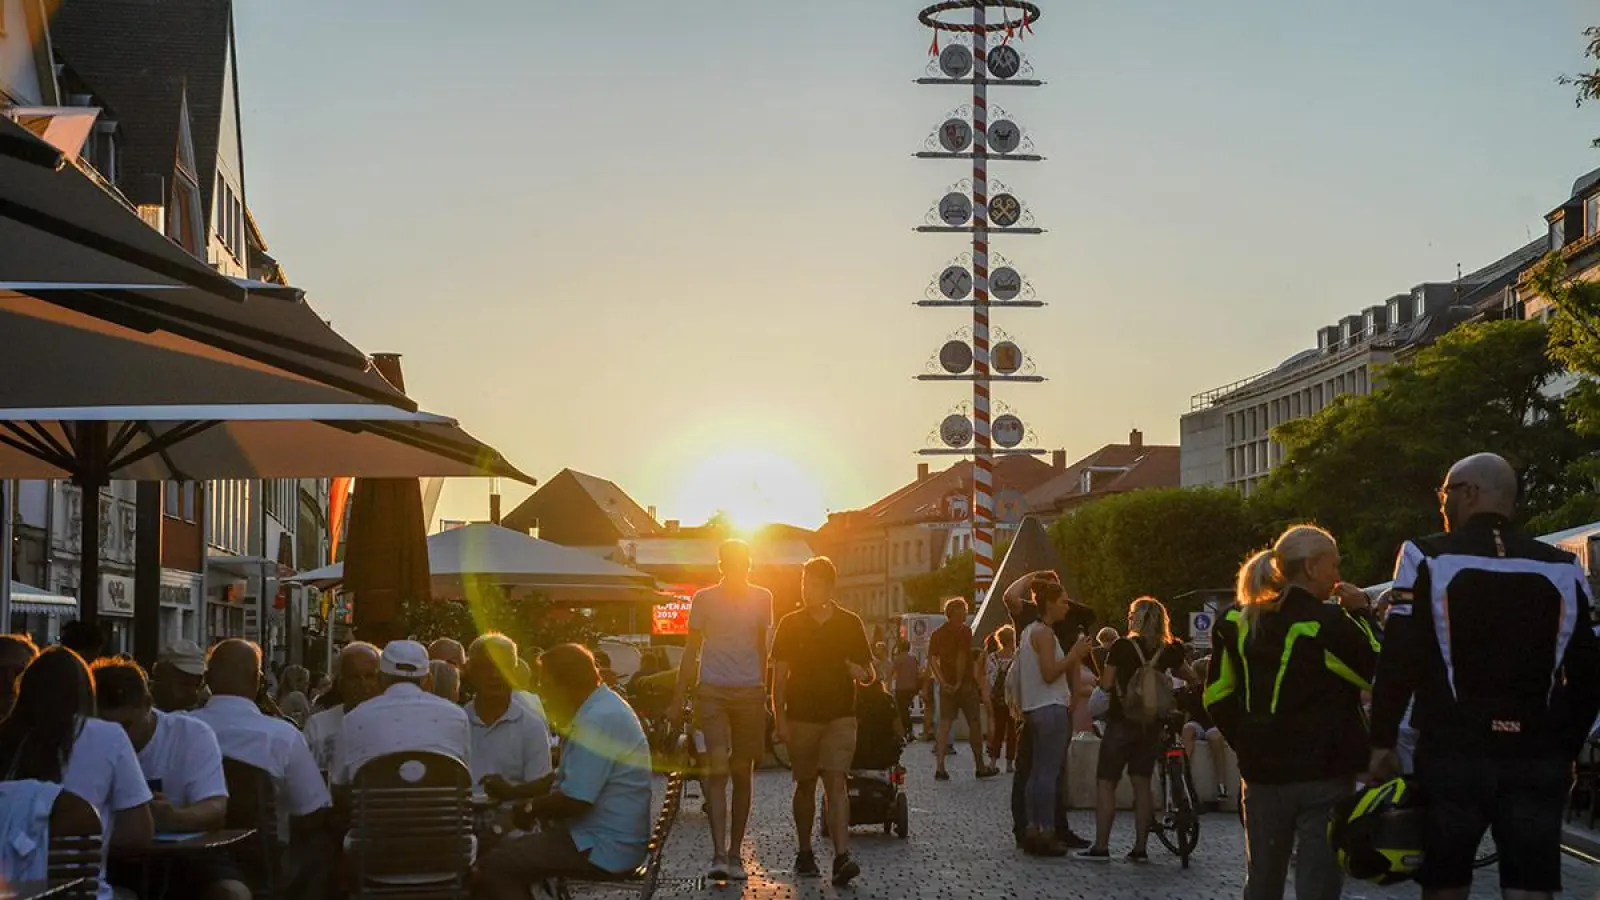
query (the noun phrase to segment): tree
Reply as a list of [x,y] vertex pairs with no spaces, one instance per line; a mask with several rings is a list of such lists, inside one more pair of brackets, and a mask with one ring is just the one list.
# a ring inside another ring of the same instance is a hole
[[1560,509],[1574,491],[1569,465],[1584,455],[1587,443],[1571,429],[1561,402],[1543,393],[1561,369],[1546,351],[1548,330],[1541,322],[1511,320],[1458,326],[1407,361],[1384,368],[1382,385],[1367,396],[1345,395],[1313,417],[1283,424],[1272,435],[1285,449],[1285,459],[1253,498],[1274,527],[1310,520],[1328,528],[1340,542],[1346,579],[1360,583],[1380,582],[1389,575],[1396,550],[1403,540],[1441,528],[1435,491],[1451,463],[1473,452],[1490,451],[1504,456],[1523,474],[1523,511],[1533,517]]
[[[972,602],[975,582],[975,558],[972,550],[965,550],[951,557],[937,570],[908,577],[902,583],[907,613],[941,613],[944,601],[953,597],[963,597]],[[1010,540],[996,543],[994,559],[1003,560],[1010,545]]]
[[411,605],[407,611],[407,630],[413,638],[424,643],[443,637],[453,638],[466,644],[485,632],[500,632],[512,638],[521,650],[545,649],[559,644],[577,643],[592,647],[601,635],[590,618],[570,608],[555,606],[542,597],[512,598],[496,586],[472,588],[470,602],[457,599],[438,599],[425,604]]
[[1543,534],[1600,519],[1600,459],[1595,458],[1593,440],[1600,437],[1600,390],[1593,379],[1600,376],[1600,283],[1570,278],[1560,253],[1552,253],[1528,274],[1535,291],[1554,306],[1559,314],[1551,318],[1548,351],[1552,358],[1583,378],[1565,397],[1566,414],[1575,432],[1590,441],[1590,451],[1573,461],[1566,470],[1569,492],[1562,504],[1532,519],[1529,526]]
[[1091,606],[1103,622],[1122,622],[1131,601],[1145,594],[1166,601],[1193,590],[1231,587],[1244,554],[1259,544],[1262,532],[1241,493],[1226,488],[1174,488],[1144,490],[1117,495],[1092,503],[1063,518],[1052,527],[1052,536],[1059,549],[1077,600]]
[[[1585,102],[1600,101],[1600,66],[1592,71],[1575,75],[1563,75],[1558,77],[1559,83],[1576,87],[1576,104],[1581,107]],[[1583,35],[1589,41],[1585,50],[1585,57],[1600,63],[1600,26],[1593,26],[1584,30]],[[1600,147],[1600,137],[1593,142],[1595,147]]]

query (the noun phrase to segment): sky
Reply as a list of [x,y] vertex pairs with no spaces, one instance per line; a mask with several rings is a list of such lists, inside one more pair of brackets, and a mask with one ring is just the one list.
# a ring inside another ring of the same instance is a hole
[[[914,234],[913,228],[970,164],[911,158],[948,112],[971,100],[963,88],[919,86],[932,37],[905,0],[745,0],[421,3],[416,0],[247,0],[236,5],[248,203],[289,276],[342,334],[367,351],[403,353],[408,392],[428,409],[449,415],[542,482],[567,466],[611,479],[662,516],[696,524],[724,505],[815,527],[827,512],[862,507],[909,480],[940,419],[971,399],[965,385],[914,382],[942,343],[971,322],[967,311],[913,308],[931,278],[967,248],[963,236]],[[1578,108],[1556,77],[1583,67],[1581,30],[1600,16],[1581,0],[1366,0],[1320,5],[1267,0],[1044,3],[1036,32],[1018,45],[1047,86],[992,89],[990,101],[1023,125],[1047,161],[990,165],[1049,233],[994,238],[990,249],[1022,270],[1049,307],[996,313],[993,324],[1030,354],[1047,383],[996,387],[997,404],[1022,416],[1036,445],[1081,456],[1141,428],[1148,442],[1174,443],[1191,396],[1269,368],[1314,343],[1315,329],[1425,281],[1446,281],[1506,254],[1539,233],[1576,178],[1599,165],[1600,108]],[[445,488],[441,517],[485,519],[488,484],[464,480]],[[507,508],[527,492],[507,484]]]

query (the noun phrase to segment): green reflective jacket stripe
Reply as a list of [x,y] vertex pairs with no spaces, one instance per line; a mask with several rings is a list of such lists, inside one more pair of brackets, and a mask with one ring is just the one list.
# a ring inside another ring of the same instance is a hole
[[[1249,662],[1246,648],[1249,632],[1249,621],[1236,608],[1225,615],[1225,621],[1232,624],[1237,634],[1235,653],[1220,652],[1221,670],[1204,691],[1203,702],[1208,709],[1234,695],[1241,681],[1244,685],[1243,708],[1246,712],[1254,711]],[[1284,680],[1297,642],[1302,638],[1316,638],[1321,632],[1321,623],[1316,621],[1302,621],[1290,625],[1286,632],[1282,654],[1274,678],[1269,714],[1277,713]],[[1370,690],[1372,685],[1330,650],[1323,650],[1323,664],[1332,674],[1362,690]],[[1375,652],[1380,645],[1370,626],[1363,619],[1341,613],[1360,630]],[[1235,672],[1235,660],[1241,671]],[[1219,661],[1213,658],[1213,666]]]

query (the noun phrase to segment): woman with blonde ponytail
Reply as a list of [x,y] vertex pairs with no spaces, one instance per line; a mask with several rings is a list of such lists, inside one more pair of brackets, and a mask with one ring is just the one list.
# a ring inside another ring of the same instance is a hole
[[1270,547],[1250,556],[1240,568],[1236,583],[1236,604],[1213,629],[1213,652],[1203,704],[1237,756],[1244,785],[1241,797],[1246,823],[1247,857],[1246,900],[1281,900],[1297,838],[1296,895],[1301,900],[1338,900],[1343,876],[1325,836],[1331,807],[1354,791],[1354,777],[1367,766],[1367,737],[1359,697],[1375,673],[1378,647],[1366,593],[1340,579],[1340,551],[1331,533],[1307,523],[1289,528]]

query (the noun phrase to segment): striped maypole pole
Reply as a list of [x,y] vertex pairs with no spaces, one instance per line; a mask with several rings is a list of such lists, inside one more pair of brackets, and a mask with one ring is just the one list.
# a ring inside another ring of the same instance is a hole
[[973,322],[974,377],[973,386],[974,428],[974,468],[972,518],[974,558],[975,596],[980,604],[984,600],[994,577],[994,547],[993,462],[991,438],[988,232],[987,131],[986,4],[978,3],[973,6],[974,91],[973,96],[973,172],[972,179],[973,235],[972,246],[974,291]]

